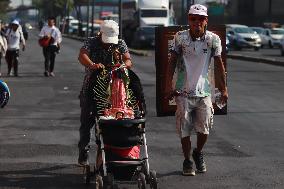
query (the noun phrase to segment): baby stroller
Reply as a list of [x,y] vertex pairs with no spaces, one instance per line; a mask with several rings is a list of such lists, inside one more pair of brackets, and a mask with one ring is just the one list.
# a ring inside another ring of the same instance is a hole
[[[96,76],[96,83],[93,88],[97,118],[96,121],[96,138],[98,146],[98,159],[93,174],[89,165],[85,168],[85,183],[88,185],[94,176],[97,189],[106,188],[115,188],[117,181],[138,182],[138,189],[146,189],[146,184],[150,184],[150,188],[156,189],[158,184],[155,170],[150,171],[148,157],[145,129],[146,122],[145,115],[145,104],[141,84],[137,75],[132,71],[125,68],[123,64],[116,63],[106,69]],[[143,147],[144,156],[140,155],[140,147]],[[118,58],[120,63],[122,60]]]

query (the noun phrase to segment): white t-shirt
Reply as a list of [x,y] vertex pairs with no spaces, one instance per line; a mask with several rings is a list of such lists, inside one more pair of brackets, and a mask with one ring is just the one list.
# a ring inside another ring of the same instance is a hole
[[208,76],[209,67],[211,60],[212,56],[220,56],[222,51],[221,41],[218,35],[214,34],[213,32],[207,31],[204,36],[200,38],[193,41],[189,33],[189,30],[185,30],[176,33],[171,51],[173,51],[178,55],[182,57],[184,63],[185,69],[185,80],[183,83],[183,90],[187,92],[190,96],[205,97],[210,95],[211,91],[210,84]]
[[56,45],[61,43],[62,41],[62,37],[61,33],[58,28],[54,26],[50,27],[47,25],[43,27],[39,35],[40,37],[44,37],[45,36],[50,35],[54,38],[54,42],[50,45]]
[[16,31],[12,30],[14,29],[9,28],[6,32],[7,42],[8,50],[16,50],[20,49],[20,43],[23,42],[21,43],[25,44],[25,41],[22,30],[21,31],[21,27],[18,27]]

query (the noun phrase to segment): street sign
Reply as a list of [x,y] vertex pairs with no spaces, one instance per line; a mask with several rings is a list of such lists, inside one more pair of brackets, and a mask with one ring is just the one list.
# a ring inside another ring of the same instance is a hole
[[[170,75],[172,67],[169,64],[168,58],[169,52],[169,47],[173,39],[175,34],[179,31],[188,29],[188,26],[170,26],[168,27],[157,27],[155,33],[155,55],[156,77],[156,106],[157,116],[173,116],[175,112],[176,108],[175,102],[168,98],[172,91],[172,75]],[[226,70],[226,54],[225,50],[226,42],[226,33],[224,25],[213,25],[208,27],[208,30],[216,33],[220,37],[223,49],[222,54],[222,59],[225,65]],[[213,63],[211,65],[211,70],[208,77],[212,78],[211,86],[213,91],[215,91],[215,84],[215,78],[218,73]],[[221,109],[218,108],[214,102],[214,107],[215,115],[222,114],[227,114],[227,106]]]

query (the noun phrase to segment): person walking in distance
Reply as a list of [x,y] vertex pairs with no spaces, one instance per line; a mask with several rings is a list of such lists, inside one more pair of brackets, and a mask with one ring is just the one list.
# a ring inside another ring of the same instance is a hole
[[0,19],[0,77],[1,75],[1,63],[3,56],[4,58],[7,50],[7,41],[5,35],[5,34],[2,30],[2,22]]
[[226,84],[226,75],[225,68],[223,64],[221,56],[222,48],[219,36],[207,30],[208,19],[207,8],[204,6],[199,4],[195,4],[190,7],[188,14],[189,29],[187,30],[177,32],[174,38],[174,43],[170,51],[169,63],[175,67],[178,58],[181,57],[185,67],[185,75],[183,85],[179,94],[183,98],[179,98],[177,119],[178,123],[177,129],[180,134],[183,153],[184,157],[182,174],[191,176],[195,175],[195,170],[193,167],[193,162],[191,159],[191,135],[194,128],[197,135],[197,147],[192,150],[192,157],[195,163],[196,171],[200,173],[205,173],[207,169],[204,158],[203,149],[208,137],[210,128],[213,123],[213,108],[211,100],[211,89],[208,76],[209,68],[211,57],[214,57],[214,63],[217,67],[218,71],[218,75],[216,77],[216,84],[221,92],[221,99],[224,103],[227,100],[228,96]]
[[5,58],[8,65],[8,76],[11,76],[11,71],[13,67],[14,70],[14,76],[18,76],[18,71],[19,55],[20,45],[22,42],[22,49],[24,52],[25,48],[25,40],[20,26],[19,21],[15,20],[11,22],[9,29],[7,29],[6,34],[7,42],[8,46]]
[[42,46],[43,50],[44,60],[44,68],[45,70],[43,75],[47,77],[50,76],[54,77],[55,76],[54,71],[55,62],[56,54],[57,53],[59,52],[61,41],[62,43],[62,37],[61,33],[57,27],[55,25],[55,17],[52,17],[52,16],[48,18],[48,25],[43,27],[39,35],[40,39],[43,39],[47,41],[46,45]]

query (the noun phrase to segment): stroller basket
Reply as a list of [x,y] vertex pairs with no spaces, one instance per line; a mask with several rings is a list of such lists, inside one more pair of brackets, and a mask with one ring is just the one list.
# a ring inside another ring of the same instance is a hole
[[100,131],[103,137],[104,143],[105,144],[115,147],[129,147],[142,144],[143,138],[142,140],[142,135],[144,131],[144,127],[145,119],[135,119],[113,120],[108,120],[100,119],[99,121],[99,125]]
[[117,119],[119,120],[115,119],[99,119],[99,122],[100,128],[103,127],[110,126],[108,127],[114,126],[119,127],[117,126],[124,127],[128,127],[139,126],[137,125],[142,124],[146,122],[146,119],[144,118],[140,118],[142,119]]

